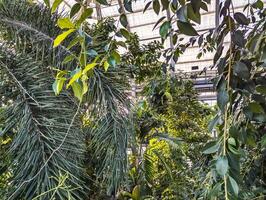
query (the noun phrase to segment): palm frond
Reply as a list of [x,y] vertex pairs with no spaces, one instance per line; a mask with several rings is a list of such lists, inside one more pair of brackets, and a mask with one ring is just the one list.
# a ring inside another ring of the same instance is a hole
[[100,166],[98,170],[98,174],[103,176],[104,179],[108,185],[108,194],[115,193],[124,180],[125,175],[127,171],[127,156],[128,144],[133,132],[130,112],[130,101],[124,92],[126,87],[124,81],[118,79],[120,77],[126,78],[122,76],[123,72],[113,69],[106,73],[105,74],[99,70],[95,70],[95,75],[91,78],[90,83],[91,92],[88,92],[87,101],[90,106],[91,113],[95,115],[96,112],[96,126],[88,131],[90,136],[91,134],[92,147],[95,153],[96,158],[99,160]]
[[61,68],[61,61],[69,54],[73,54],[67,48],[62,45],[55,49],[53,49],[53,42],[55,37],[59,34],[61,30],[56,25],[57,21],[60,16],[59,14],[51,14],[51,11],[46,7],[38,4],[32,3],[26,0],[2,0],[0,3],[0,32],[5,41],[7,41],[12,45],[18,50],[22,52],[34,54],[34,57],[39,60],[46,61],[46,64],[54,67]]
[[[84,136],[80,130],[81,129],[77,119],[67,135],[68,128],[75,113],[76,104],[71,100],[67,94],[63,94],[57,97],[54,94],[51,87],[53,81],[49,72],[41,63],[30,57],[23,54],[14,54],[9,49],[0,48],[0,68],[1,73],[6,73],[9,78],[9,86],[5,85],[5,90],[13,91],[5,96],[12,102],[6,110],[1,114],[0,118],[5,119],[3,134],[12,137],[12,143],[9,150],[11,155],[12,165],[8,166],[14,171],[9,193],[9,199],[32,199],[38,195],[45,193],[39,199],[49,199],[53,196],[57,199],[84,199],[83,191],[85,187],[83,180],[85,176],[82,167],[83,159],[82,155],[84,150]],[[63,175],[67,175],[66,186],[65,190],[57,190],[53,192],[58,185],[58,178]],[[60,145],[61,149],[57,149]]]

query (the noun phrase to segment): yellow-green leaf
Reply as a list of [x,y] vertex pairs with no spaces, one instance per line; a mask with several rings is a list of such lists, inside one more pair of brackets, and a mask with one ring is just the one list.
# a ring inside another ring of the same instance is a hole
[[59,94],[61,91],[63,87],[64,83],[66,79],[64,77],[63,79],[59,79],[55,80],[55,82],[53,84],[53,89],[56,95],[60,95]]
[[75,98],[76,96],[81,102],[82,98],[82,95],[83,97],[82,92],[82,87],[78,82],[74,82],[72,85],[72,89],[74,93]]
[[109,67],[109,64],[106,60],[104,63],[104,67],[105,71],[107,71]]
[[75,29],[69,29],[69,30],[62,33],[63,34],[58,35],[54,41],[53,47],[55,48],[56,47],[60,45],[65,39],[68,35],[75,31]]
[[52,6],[51,12],[54,13],[58,7],[63,1],[64,0],[55,0]]
[[93,11],[93,9],[92,8],[88,8],[84,10],[77,22],[76,21],[77,26],[80,26],[86,19],[92,15]]
[[86,75],[82,75],[81,79],[82,81],[82,87],[83,85],[82,91],[82,95],[86,94],[88,90],[88,81],[87,83],[88,77]]
[[89,70],[93,69],[97,64],[98,63],[91,63],[87,65],[86,66],[83,71],[82,74],[86,74]]
[[77,80],[81,77],[82,73],[81,69],[77,70],[76,72],[72,77],[67,85],[67,88],[71,85]]
[[69,55],[65,57],[62,63],[64,64],[70,62],[75,59],[75,56],[73,55]]
[[68,18],[59,18],[57,22],[57,25],[62,29],[66,29],[64,28],[70,29],[74,29],[75,27],[75,25],[71,22],[70,18],[66,17]]

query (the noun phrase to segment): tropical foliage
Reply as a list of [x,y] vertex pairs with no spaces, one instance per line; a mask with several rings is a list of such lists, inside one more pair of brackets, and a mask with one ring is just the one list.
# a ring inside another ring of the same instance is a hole
[[[265,153],[266,145],[266,69],[266,41],[265,22],[266,12],[263,1],[259,0],[247,4],[244,9],[248,14],[236,10],[231,0],[222,1],[219,6],[220,21],[216,28],[202,33],[196,31],[195,24],[201,24],[202,12],[207,11],[210,0],[152,0],[147,2],[143,12],[151,8],[158,15],[166,10],[169,16],[160,18],[155,25],[159,30],[161,39],[142,46],[137,35],[130,32],[125,12],[133,12],[133,0],[120,1],[119,21],[123,28],[117,28],[115,19],[107,18],[90,25],[87,20],[94,12],[87,1],[76,1],[69,13],[57,11],[63,0],[47,1],[42,4],[27,0],[0,0],[0,164],[0,194],[3,200],[54,199],[210,199],[264,199],[266,191]],[[199,46],[198,59],[208,52],[215,52],[212,68],[218,71],[214,83],[217,93],[217,107],[211,108],[199,102],[191,80],[183,74],[174,71],[174,65],[187,48],[196,44]],[[172,43],[171,48],[164,49],[164,43],[168,38]],[[107,0],[96,0],[97,4],[108,5]],[[184,40],[185,35],[190,40]],[[121,47],[125,53],[120,53]]]

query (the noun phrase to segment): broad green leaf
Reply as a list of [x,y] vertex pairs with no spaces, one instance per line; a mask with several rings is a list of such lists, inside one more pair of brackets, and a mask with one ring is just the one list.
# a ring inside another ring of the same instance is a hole
[[161,4],[163,5],[163,9],[161,10],[167,10],[169,7],[169,2],[170,4],[169,0],[161,0]]
[[97,2],[103,5],[109,5],[107,1],[108,0],[96,0]]
[[80,78],[82,74],[82,70],[81,69],[77,69],[76,71],[75,69],[75,73],[72,77],[67,85],[67,88],[75,82]]
[[56,79],[54,83],[53,84],[53,90],[55,93],[55,95],[59,95],[63,87],[64,83],[66,79],[64,78],[60,79]]
[[201,16],[199,12],[195,12],[191,4],[187,4],[187,14],[188,18],[199,24],[201,23]]
[[63,1],[64,0],[55,0],[52,6],[51,12],[54,13],[58,7]]
[[109,64],[106,60],[104,63],[104,70],[107,71],[110,65]]
[[98,53],[93,49],[89,49],[87,52],[88,55],[94,57],[98,55]]
[[77,3],[73,5],[70,12],[70,17],[71,19],[74,15],[75,17],[75,14],[77,14],[81,7],[81,4],[79,3]]
[[153,8],[154,12],[158,15],[160,11],[160,5],[159,0],[153,0]]
[[176,12],[177,19],[181,21],[182,22],[188,22],[187,7],[185,4],[184,6],[180,7]]
[[132,0],[124,0],[124,6],[125,10],[132,13],[133,12],[132,7]]
[[211,154],[217,152],[220,146],[220,143],[216,142],[212,141],[214,142],[211,142],[207,143],[205,147],[204,146],[203,154]]
[[88,81],[87,83],[88,78],[87,75],[82,75],[81,79],[82,81],[82,95],[86,94],[88,90]]
[[57,73],[56,78],[56,79],[60,79],[65,75],[68,73],[68,72],[64,70],[61,70]]
[[69,62],[70,62],[75,59],[75,56],[73,55],[69,55],[65,57],[62,63],[65,64]]
[[70,49],[74,46],[79,43],[82,43],[83,39],[82,37],[75,37],[69,44],[67,47],[67,49]]
[[115,67],[117,63],[116,62],[116,58],[115,60],[114,56],[110,56],[107,58],[107,62],[108,62],[110,66]]
[[125,14],[121,14],[120,16],[120,20],[119,18],[121,25],[122,23],[122,27],[123,25],[126,29],[128,25],[128,23],[127,18]]
[[119,64],[121,62],[121,58],[120,54],[116,51],[112,51],[111,55],[115,58],[116,63]]
[[223,113],[227,110],[225,110],[226,108],[226,106],[229,100],[229,95],[227,90],[226,89],[226,82],[223,82],[220,87],[221,88],[218,88],[217,100],[217,104],[220,109]]
[[208,12],[208,7],[206,3],[202,2],[201,3],[200,7],[207,12]]
[[237,196],[239,192],[239,188],[237,182],[230,176],[228,176],[231,188],[232,188],[234,194]]
[[75,31],[75,29],[71,29],[67,31],[66,31],[59,35],[58,35],[54,41],[54,42],[53,46],[54,48],[60,45],[65,39],[68,35]]
[[223,157],[219,157],[216,162],[216,170],[219,175],[224,176],[227,172],[229,167],[228,165],[228,161],[227,157],[221,156]]
[[138,185],[134,187],[132,193],[132,199],[135,200],[141,200],[140,187],[140,185]]
[[87,65],[86,65],[83,71],[82,70],[82,74],[86,74],[86,73],[94,68],[98,63],[91,63]]
[[83,90],[81,85],[77,82],[73,82],[72,86],[71,84],[72,88],[73,92],[74,92],[74,96],[78,98],[80,102],[82,99],[82,95],[83,97],[82,92]]
[[171,28],[171,25],[169,21],[165,21],[161,26],[159,32],[162,38],[165,39],[166,39],[166,37],[170,28]]
[[198,34],[196,30],[194,29],[190,23],[183,22],[179,20],[177,21],[177,25],[178,27],[180,32],[183,34],[190,36],[197,36]]
[[122,28],[121,30],[120,28],[120,31],[123,37],[128,40],[130,39],[130,35],[128,31],[127,30]]
[[262,10],[264,6],[264,5],[263,1],[259,0],[256,1],[256,2],[252,4],[252,6],[253,8]]
[[254,113],[264,113],[264,109],[263,108],[259,103],[255,102],[250,102],[252,103],[249,103],[248,107],[250,111],[252,111]]
[[245,63],[244,63],[240,61],[238,61],[233,67],[233,71],[235,75],[240,76],[238,77],[246,79],[249,78],[250,74],[249,70]]
[[236,12],[234,15],[235,20],[240,24],[243,25],[248,25],[249,24],[249,20],[244,14],[240,12]]
[[50,0],[44,0],[45,5],[49,8],[50,8]]
[[212,131],[214,128],[218,123],[220,119],[220,117],[217,113],[216,116],[209,122],[208,127],[209,132],[213,132]]
[[91,8],[86,8],[83,12],[80,17],[77,21],[76,23],[78,27],[79,26],[86,20],[86,19],[92,15],[93,11],[93,9]]
[[266,86],[262,85],[257,85],[256,87],[256,91],[261,94],[266,95]]
[[57,22],[57,25],[62,29],[74,29],[75,27],[75,25],[71,22],[70,18],[66,17],[68,18],[59,18]]

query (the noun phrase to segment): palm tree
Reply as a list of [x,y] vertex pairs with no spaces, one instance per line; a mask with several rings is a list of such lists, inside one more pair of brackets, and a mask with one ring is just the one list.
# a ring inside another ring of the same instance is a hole
[[[97,163],[96,170],[108,186],[110,194],[115,193],[124,179],[124,175],[127,170],[127,149],[129,140],[131,136],[130,103],[125,92],[127,84],[125,84],[126,70],[111,67],[107,73],[98,68],[94,70],[94,74],[88,83],[89,91],[83,102],[78,103],[70,92],[66,91],[55,97],[52,87],[54,73],[52,69],[56,68],[62,70],[73,70],[75,63],[71,62],[67,64],[63,63],[63,59],[77,50],[75,47],[70,49],[61,44],[56,50],[52,48],[53,39],[61,32],[56,25],[59,14],[51,14],[50,10],[43,6],[31,3],[25,0],[0,0],[0,74],[2,78],[0,86],[1,101],[4,106],[4,111],[0,113],[0,119],[3,123],[4,128],[0,136],[12,138],[12,142],[7,152],[11,159],[7,169],[12,173],[7,199],[85,199],[90,185],[86,185],[89,179],[85,171],[85,160],[95,159]],[[88,31],[96,41],[93,48],[101,48],[101,41],[108,41],[108,34],[103,31],[101,36],[97,31],[104,25],[98,25]],[[93,122],[93,125],[83,129],[81,118],[86,111]],[[87,148],[93,148],[92,157],[87,158]],[[64,44],[69,43],[65,40]]]

